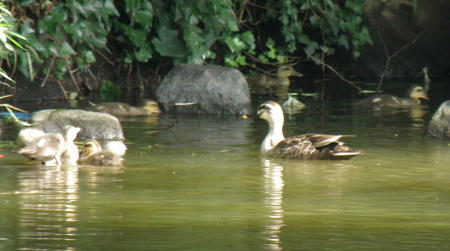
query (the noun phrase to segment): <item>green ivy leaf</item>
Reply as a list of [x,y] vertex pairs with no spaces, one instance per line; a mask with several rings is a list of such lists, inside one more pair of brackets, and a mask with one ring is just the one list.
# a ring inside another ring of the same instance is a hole
[[83,53],[84,55],[84,59],[86,63],[93,63],[97,60],[96,59],[92,51],[90,50],[88,50]]
[[230,51],[234,53],[237,52],[241,51],[242,49],[246,48],[246,47],[245,43],[241,41],[238,37],[234,36],[235,37],[227,37],[225,38],[225,42],[230,50]]
[[69,44],[68,42],[63,42],[61,46],[59,51],[59,55],[63,57],[68,57],[72,55],[76,54],[74,50]]
[[137,60],[141,62],[147,62],[152,56],[151,52],[148,47],[141,47],[139,51],[136,53],[135,54]]
[[152,43],[155,47],[155,49],[160,55],[165,56],[178,57],[182,57],[187,55],[187,49],[185,45],[178,37],[178,31],[176,30],[170,29],[166,26],[162,25],[164,26],[159,27],[159,37],[152,39]]

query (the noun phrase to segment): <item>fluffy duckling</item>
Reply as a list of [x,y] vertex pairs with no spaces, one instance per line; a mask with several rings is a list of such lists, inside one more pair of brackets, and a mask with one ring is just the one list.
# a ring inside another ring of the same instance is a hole
[[121,166],[123,160],[121,156],[117,154],[107,150],[102,150],[102,149],[98,141],[94,139],[90,139],[85,141],[82,151],[80,159],[80,163],[89,165],[104,166]]
[[120,117],[143,116],[153,115],[161,113],[158,103],[154,101],[148,100],[140,107],[132,106],[128,104],[119,102],[106,102],[94,105],[88,109],[94,111],[108,113],[114,116]]
[[302,111],[306,106],[305,104],[300,101],[296,98],[290,95],[288,95],[288,99],[284,102],[283,101],[283,105],[282,105],[285,112],[290,113],[297,113]]
[[63,164],[63,160],[67,160],[69,162],[73,162],[74,158],[78,159],[78,150],[73,142],[77,135],[80,130],[80,128],[68,125],[63,129],[63,134],[57,133],[48,133],[37,137],[32,140],[24,147],[19,150],[18,153],[29,158],[39,160],[43,162],[47,166],[51,166],[55,165],[59,167]]
[[40,136],[42,136],[46,134],[41,128],[33,127],[28,127],[19,131],[16,142],[18,146],[22,147],[28,144],[36,138]]
[[67,132],[66,131],[65,141],[65,145],[66,149],[62,156],[62,160],[64,164],[71,166],[76,166],[79,158],[79,151],[77,146],[74,142],[78,134],[81,130],[80,128],[71,126],[66,126],[65,129]]
[[400,98],[394,95],[385,94],[381,94],[366,98],[360,101],[355,105],[359,106],[379,108],[407,108],[421,105],[421,99],[429,100],[429,99],[423,87],[415,85],[410,87],[407,93],[408,97]]
[[264,94],[271,90],[271,89],[275,89],[279,92],[287,92],[290,84],[289,76],[296,76],[300,77],[303,76],[302,74],[297,72],[289,65],[285,65],[279,67],[277,71],[276,78],[266,74],[258,74],[254,76],[247,77],[247,80],[251,89],[258,94]]
[[291,159],[312,160],[348,160],[355,156],[360,154],[360,151],[355,151],[344,145],[344,143],[338,140],[343,136],[341,135],[333,135],[311,134],[302,135],[285,138],[283,134],[284,115],[281,106],[277,103],[273,101],[267,101],[259,106],[258,111],[258,116],[268,122],[269,126],[269,131],[261,146],[261,152],[267,156]]

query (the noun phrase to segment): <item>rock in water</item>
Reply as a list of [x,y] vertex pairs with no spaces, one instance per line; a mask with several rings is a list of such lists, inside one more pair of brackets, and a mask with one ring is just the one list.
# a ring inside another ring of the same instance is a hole
[[448,100],[441,104],[439,108],[437,110],[432,117],[427,129],[427,133],[428,135],[436,138],[445,139],[450,139],[450,100]]
[[251,101],[249,89],[245,78],[242,73],[233,68],[211,65],[206,66],[185,64],[181,64],[174,67],[164,78],[156,92],[157,98],[165,112],[172,112],[198,114],[226,114],[249,115],[251,112]]

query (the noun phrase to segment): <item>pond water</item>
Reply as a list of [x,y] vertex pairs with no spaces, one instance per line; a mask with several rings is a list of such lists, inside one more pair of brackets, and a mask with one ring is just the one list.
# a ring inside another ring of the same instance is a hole
[[203,116],[195,117],[163,115],[159,118],[142,118],[122,121],[129,149],[126,156],[125,167],[119,168],[85,166],[56,168],[39,166],[26,160],[14,152],[14,134],[11,130],[4,132],[0,152],[6,156],[0,160],[0,250],[342,250],[450,250],[450,148],[448,144],[423,137],[424,126],[430,114],[423,111],[388,113],[359,112],[346,104],[310,105],[302,114],[287,115],[285,129],[286,136],[310,132],[355,135],[344,140],[353,148],[362,150],[363,154],[350,161],[292,161],[262,158],[259,153],[259,146],[267,130],[266,121],[223,116]]

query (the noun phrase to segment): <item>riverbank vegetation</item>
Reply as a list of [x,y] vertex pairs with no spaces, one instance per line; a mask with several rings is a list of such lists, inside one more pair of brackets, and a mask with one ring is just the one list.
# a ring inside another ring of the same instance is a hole
[[311,60],[319,66],[326,64],[327,57],[342,49],[356,58],[360,55],[363,47],[372,41],[367,27],[363,26],[362,11],[364,0],[330,0],[326,1],[312,0],[287,0],[283,1],[271,0],[260,1],[224,0],[212,1],[200,0],[153,0],[149,1],[129,0],[120,1],[106,0],[77,0],[57,1],[37,0],[6,1],[6,6],[13,16],[6,16],[24,48],[17,47],[2,54],[2,66],[12,77],[21,74],[43,87],[48,80],[70,79],[79,93],[82,88],[83,76],[94,76],[93,67],[98,61],[106,62],[113,68],[131,72],[140,64],[150,64],[155,70],[164,65],[168,68],[179,63],[208,64],[219,64],[238,68],[245,71],[254,71],[269,65],[273,68],[280,64]]

